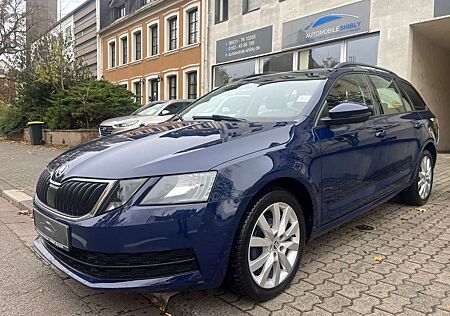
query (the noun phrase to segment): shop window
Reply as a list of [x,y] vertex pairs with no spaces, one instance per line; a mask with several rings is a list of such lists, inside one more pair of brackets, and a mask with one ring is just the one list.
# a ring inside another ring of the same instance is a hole
[[310,49],[306,51],[301,52],[300,57],[300,69],[330,68],[335,66],[340,63],[341,59],[341,49],[342,43],[338,43],[329,45],[316,47]]
[[384,114],[389,114],[402,113],[408,111],[405,106],[400,95],[398,90],[394,82],[391,78],[387,78],[375,75],[370,75],[370,78],[376,89]]
[[249,61],[239,62],[230,64],[222,65],[214,67],[214,78],[215,82],[214,86],[216,87],[221,86],[226,84],[240,79],[247,76],[255,74],[255,60],[251,60]]
[[170,100],[178,98],[177,97],[177,77],[176,75],[172,75],[172,76],[167,77],[168,81],[168,86],[169,98]]
[[379,34],[374,36],[365,37],[349,40],[347,42],[347,52],[346,54],[348,62],[363,63],[373,65],[377,65]]
[[253,11],[258,10],[261,6],[261,0],[243,0],[243,14]]
[[272,73],[289,71],[293,70],[293,53],[284,53],[286,54],[273,55],[273,56],[261,58],[261,69],[262,73]]

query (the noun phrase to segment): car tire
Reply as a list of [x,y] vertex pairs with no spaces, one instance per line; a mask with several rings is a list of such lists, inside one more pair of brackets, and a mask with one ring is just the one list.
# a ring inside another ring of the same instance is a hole
[[[433,184],[434,172],[434,160],[432,155],[428,150],[424,150],[420,156],[419,165],[415,172],[415,176],[412,184],[408,188],[401,192],[399,196],[402,201],[406,204],[416,206],[421,206],[426,204],[431,194]],[[426,184],[426,187],[423,186]]]
[[[297,272],[303,254],[306,236],[305,231],[305,222],[301,206],[297,199],[291,193],[279,188],[271,188],[257,198],[248,208],[242,219],[237,231],[231,251],[226,281],[231,291],[240,296],[246,296],[255,301],[265,301],[275,297],[288,287]],[[277,208],[280,215],[278,225],[274,223]],[[254,270],[265,257],[267,258],[263,266]],[[265,219],[269,227],[262,225]],[[271,234],[267,228],[271,229],[273,236],[266,237]],[[265,233],[259,226],[266,227]],[[258,246],[262,241],[264,246]],[[252,246],[249,244],[252,239]]]

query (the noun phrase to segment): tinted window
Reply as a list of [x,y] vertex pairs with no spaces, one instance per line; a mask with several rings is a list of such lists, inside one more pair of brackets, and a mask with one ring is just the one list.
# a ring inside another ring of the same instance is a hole
[[363,63],[375,65],[377,64],[379,35],[365,37],[347,41],[347,61],[352,62]]
[[371,80],[375,87],[380,100],[382,109],[385,114],[392,114],[406,112],[407,110],[404,104],[397,88],[392,78],[387,78],[375,75],[370,75]]
[[271,73],[278,72],[289,71],[293,69],[293,53],[286,53],[284,54],[276,55],[268,57],[262,58],[262,63],[263,73]]
[[169,112],[169,113],[165,115],[171,114],[169,115],[175,114],[182,110],[184,107],[183,108],[184,103],[174,103],[169,105],[163,110],[168,110]]
[[326,99],[327,105],[326,109],[330,110],[337,105],[346,102],[350,102],[362,104],[366,105],[373,110],[373,102],[369,87],[365,79],[364,75],[360,74],[352,74],[350,75],[346,75],[342,77],[336,81]]
[[216,87],[224,85],[232,82],[247,76],[255,74],[255,60],[246,61],[219,66],[214,67],[214,71],[215,85]]
[[404,81],[400,81],[400,84],[404,91],[405,90],[407,94],[413,103],[413,108],[418,111],[424,110],[426,109],[426,105],[424,101],[420,95],[415,88],[408,83]]

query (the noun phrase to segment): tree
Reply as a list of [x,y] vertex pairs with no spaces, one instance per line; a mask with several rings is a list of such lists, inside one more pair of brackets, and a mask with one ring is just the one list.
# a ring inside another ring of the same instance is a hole
[[27,15],[24,0],[0,0],[0,57],[7,54],[11,55],[16,53],[25,49],[26,33],[27,32],[26,19]]
[[47,109],[44,120],[51,129],[65,129],[88,128],[96,127],[103,121],[110,118],[119,116],[128,115],[137,109],[137,105],[133,102],[133,94],[124,88],[103,80],[99,81],[91,80],[90,81],[75,85],[55,93],[51,101],[52,105]]

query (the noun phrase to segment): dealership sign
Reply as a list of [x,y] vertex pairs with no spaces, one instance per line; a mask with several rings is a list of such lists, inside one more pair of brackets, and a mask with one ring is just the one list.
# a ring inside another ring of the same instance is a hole
[[255,30],[227,38],[216,42],[216,62],[219,63],[255,56],[272,52],[272,38],[273,26],[268,26],[263,28]]
[[370,0],[366,0],[337,8],[317,14],[301,18],[283,23],[282,45],[283,49],[301,46],[329,40],[369,31],[370,11]]

